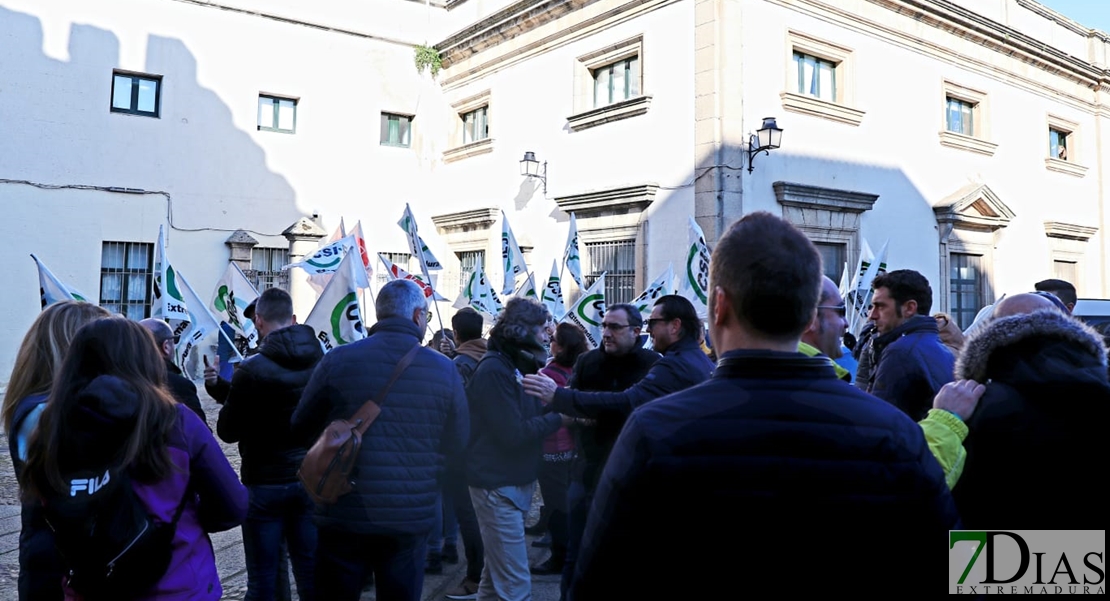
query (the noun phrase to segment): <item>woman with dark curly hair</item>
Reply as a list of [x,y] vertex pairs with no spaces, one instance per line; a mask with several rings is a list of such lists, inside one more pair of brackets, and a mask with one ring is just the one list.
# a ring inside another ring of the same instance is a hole
[[525,394],[522,384],[524,375],[537,373],[546,363],[546,308],[534,301],[515,297],[507,303],[490,333],[487,353],[479,363],[466,387],[471,423],[471,436],[467,459],[467,479],[485,550],[485,562],[478,593],[478,599],[522,600],[531,598],[531,584],[525,535],[525,524],[541,462],[543,439],[574,420],[558,414],[545,413],[539,399]]

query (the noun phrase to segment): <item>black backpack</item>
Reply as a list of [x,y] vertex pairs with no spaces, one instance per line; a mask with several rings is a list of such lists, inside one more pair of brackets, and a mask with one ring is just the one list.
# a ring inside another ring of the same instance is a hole
[[70,486],[68,491],[48,497],[43,503],[43,514],[51,530],[67,571],[66,584],[88,601],[132,599],[147,591],[163,577],[168,568],[172,555],[172,543],[178,521],[190,496],[188,487],[170,523],[157,522],[133,490],[131,478],[123,466],[111,466],[103,469],[78,471],[63,476]]

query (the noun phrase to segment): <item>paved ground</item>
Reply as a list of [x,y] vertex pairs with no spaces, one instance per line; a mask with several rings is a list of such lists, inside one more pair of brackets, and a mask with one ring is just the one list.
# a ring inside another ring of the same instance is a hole
[[[18,502],[18,486],[15,479],[5,435],[0,430],[0,599],[17,599],[18,541],[20,526],[20,510]],[[214,534],[211,538],[224,591],[223,599],[234,600],[243,599],[246,591],[246,575],[240,529]],[[465,577],[465,561],[460,540],[459,546],[460,564],[446,565],[442,575],[427,575],[425,579],[423,600],[442,600],[446,591],[457,585]],[[558,599],[559,580],[557,576],[533,577],[533,598],[537,601],[554,601]],[[201,396],[210,424],[214,425],[219,408],[202,390]],[[238,470],[239,458],[236,445],[222,445],[232,465]],[[547,558],[548,550],[529,547],[533,565]],[[363,601],[370,601],[376,598],[372,590],[362,596]],[[534,504],[532,520],[538,515],[538,504]]]

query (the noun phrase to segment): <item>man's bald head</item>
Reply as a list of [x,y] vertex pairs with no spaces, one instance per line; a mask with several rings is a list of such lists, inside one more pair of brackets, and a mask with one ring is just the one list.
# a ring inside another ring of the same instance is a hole
[[1015,295],[1006,297],[996,304],[993,311],[993,318],[996,319],[1022,314],[1029,314],[1039,310],[1049,309],[1059,311],[1059,307],[1050,300],[1038,294],[1025,293]]
[[173,355],[174,343],[174,336],[173,331],[167,323],[163,320],[155,318],[146,318],[138,323],[152,333],[157,347],[164,358],[171,358]]

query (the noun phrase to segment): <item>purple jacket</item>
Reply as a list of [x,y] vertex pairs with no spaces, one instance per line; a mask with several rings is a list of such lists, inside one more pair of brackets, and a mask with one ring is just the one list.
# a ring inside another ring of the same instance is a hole
[[[178,423],[169,440],[170,457],[180,469],[159,482],[143,483],[133,480],[135,491],[151,513],[159,520],[169,523],[188,485],[193,498],[186,505],[176,528],[170,564],[165,575],[143,598],[170,601],[219,600],[223,593],[216,567],[214,553],[208,533],[227,530],[239,525],[245,519],[248,506],[248,494],[207,426],[188,407],[177,405]],[[99,404],[92,406],[83,402],[81,408],[99,418],[125,422],[130,417],[126,401],[130,391],[122,382],[110,377],[99,377],[82,393],[82,397],[99,397]],[[66,599],[81,600],[81,595],[67,588]]]

